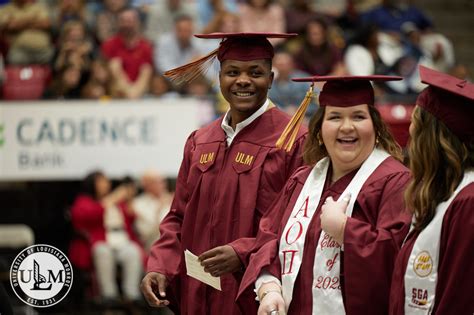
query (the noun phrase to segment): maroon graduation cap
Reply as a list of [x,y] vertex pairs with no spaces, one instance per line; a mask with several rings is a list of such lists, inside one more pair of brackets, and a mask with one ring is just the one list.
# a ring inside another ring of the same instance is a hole
[[197,60],[174,69],[166,71],[163,75],[178,83],[189,82],[207,71],[216,58],[221,62],[225,60],[229,60],[248,61],[260,59],[272,59],[274,55],[274,50],[272,45],[267,38],[288,38],[298,35],[295,33],[211,33],[209,34],[196,34],[195,37],[206,39],[222,39],[219,47],[207,55],[202,57]]
[[368,76],[316,76],[301,78],[294,78],[293,81],[300,82],[326,82],[321,91],[319,97],[319,102],[320,106],[324,106],[349,107],[363,104],[374,105],[374,92],[370,81],[377,82],[381,82],[398,80],[402,80],[403,78],[399,76],[370,75]]
[[423,66],[419,66],[421,82],[430,85],[422,91],[418,97],[417,101],[417,105],[425,109],[442,122],[457,136],[464,142],[474,141],[474,84],[428,68]]
[[[370,81],[377,82],[400,80],[404,79],[399,76],[371,75],[369,76],[315,76],[291,79],[296,82],[326,82],[323,87],[319,95],[319,102],[320,106],[325,106],[348,107],[364,104],[374,106],[374,91]],[[311,86],[300,106],[288,124],[276,144],[277,147],[290,151],[304,117],[305,113],[313,95]]]

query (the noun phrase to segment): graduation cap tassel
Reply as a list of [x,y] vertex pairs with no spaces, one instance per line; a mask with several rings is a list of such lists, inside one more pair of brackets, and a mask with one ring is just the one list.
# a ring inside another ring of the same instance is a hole
[[164,76],[168,78],[177,84],[180,84],[190,82],[206,72],[217,57],[219,47],[208,54],[194,61],[179,67],[169,70],[164,73]]
[[312,84],[306,94],[298,109],[293,116],[289,122],[279,138],[276,143],[277,148],[284,149],[288,152],[291,150],[298,133],[308,107],[311,102],[313,95],[313,84]]

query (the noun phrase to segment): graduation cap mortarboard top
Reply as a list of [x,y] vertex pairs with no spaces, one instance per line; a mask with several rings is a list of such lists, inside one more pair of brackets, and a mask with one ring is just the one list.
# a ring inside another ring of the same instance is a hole
[[421,82],[430,85],[422,91],[418,97],[417,101],[417,105],[425,109],[442,122],[457,136],[464,142],[474,141],[474,84],[428,68],[423,66],[419,66]]
[[211,33],[209,34],[196,34],[195,37],[206,39],[222,39],[220,46],[208,54],[194,61],[174,69],[169,70],[164,73],[165,76],[179,84],[185,82],[189,82],[206,72],[214,61],[217,59],[221,62],[228,60],[248,61],[260,59],[272,59],[274,55],[274,50],[272,45],[267,38],[288,38],[296,36],[296,33]]
[[[293,81],[298,82],[326,82],[319,94],[319,106],[349,107],[364,104],[374,106],[374,91],[370,81],[379,82],[399,80],[404,79],[399,76],[371,75],[369,76],[315,76],[300,78],[294,78]],[[313,95],[311,86],[300,106],[286,127],[276,144],[277,148],[283,148],[287,151],[290,151],[303,120],[305,113]]]

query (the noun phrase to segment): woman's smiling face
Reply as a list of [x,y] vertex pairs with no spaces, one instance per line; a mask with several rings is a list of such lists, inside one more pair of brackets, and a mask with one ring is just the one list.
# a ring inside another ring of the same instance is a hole
[[366,160],[373,150],[375,145],[375,133],[373,124],[367,104],[363,104],[349,107],[342,107],[326,106],[323,120],[321,130],[322,139],[332,163],[335,172],[346,172],[358,168]]

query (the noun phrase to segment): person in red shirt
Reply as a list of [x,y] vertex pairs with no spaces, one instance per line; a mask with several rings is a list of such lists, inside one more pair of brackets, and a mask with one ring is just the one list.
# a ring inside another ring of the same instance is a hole
[[[292,36],[288,34],[268,34],[228,33],[219,34],[198,35],[205,38],[224,38],[217,50],[203,61],[215,56],[219,60],[221,68],[219,75],[221,92],[231,107],[224,116],[191,134],[186,142],[183,159],[177,180],[175,196],[169,213],[160,225],[161,237],[152,247],[148,264],[148,272],[142,281],[142,292],[151,306],[160,307],[171,304],[172,309],[182,314],[243,314],[234,302],[243,272],[248,262],[249,250],[253,247],[259,222],[291,173],[302,164],[301,146],[305,138],[305,129],[296,135],[294,148],[289,152],[276,148],[276,139],[291,118],[281,111],[266,97],[273,80],[271,61],[274,54],[273,48],[267,38]],[[206,272],[220,279],[222,291],[217,290],[187,275],[184,253],[186,249],[197,255]],[[246,296],[245,314],[257,313],[257,306],[253,295]],[[186,65],[185,69],[192,67],[196,64]]]
[[71,208],[71,221],[77,236],[71,243],[69,252],[71,261],[75,267],[85,270],[94,269],[103,303],[116,302],[119,298],[119,289],[116,282],[116,264],[120,263],[122,267],[122,273],[121,282],[124,298],[130,301],[139,301],[140,293],[138,288],[143,268],[143,250],[133,230],[134,215],[128,204],[128,200],[133,194],[133,186],[129,184],[122,184],[111,192],[111,181],[100,171],[94,171],[87,175],[82,184],[82,191],[75,200]]
[[147,90],[153,71],[152,65],[153,51],[152,44],[141,34],[139,14],[135,9],[129,8],[121,10],[118,16],[118,30],[117,34],[107,40],[102,44],[101,49],[102,55],[109,61],[111,70],[114,77],[116,93],[117,95],[129,98],[136,98],[142,96]]

